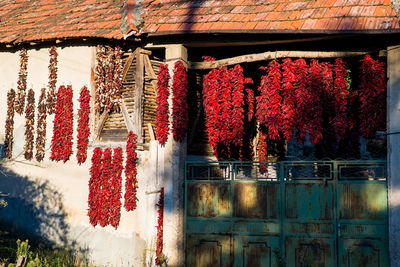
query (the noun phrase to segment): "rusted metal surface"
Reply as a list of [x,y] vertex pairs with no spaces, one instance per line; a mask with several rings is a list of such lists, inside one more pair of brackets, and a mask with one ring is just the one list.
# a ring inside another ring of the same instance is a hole
[[220,166],[203,164],[198,170],[194,165],[187,168],[191,174],[185,183],[186,193],[186,254],[187,266],[278,266],[283,263],[287,266],[388,266],[387,199],[387,188],[383,162],[349,162],[325,161],[323,162],[283,162],[269,163],[268,173],[261,176],[256,170],[260,163],[243,162],[239,163],[223,162]]
[[246,183],[245,182],[241,183],[234,183],[234,216],[237,217],[247,218],[268,219],[279,219],[279,197],[278,199],[279,191],[279,184],[274,184],[258,183],[250,182]]
[[193,183],[188,186],[188,216],[205,217],[219,217],[221,216],[226,217],[231,216],[230,191],[228,183],[224,184],[212,182],[206,182],[200,183]]
[[189,235],[187,243],[187,251],[191,251],[191,253],[187,255],[187,261],[186,266],[201,267],[228,267],[232,266],[231,247],[232,244],[231,237],[227,235]]

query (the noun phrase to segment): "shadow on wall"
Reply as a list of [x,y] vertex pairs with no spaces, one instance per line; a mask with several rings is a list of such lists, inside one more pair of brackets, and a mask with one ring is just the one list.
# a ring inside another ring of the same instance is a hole
[[21,239],[30,238],[35,243],[41,243],[49,246],[54,245],[75,246],[75,244],[68,244],[67,239],[67,235],[69,230],[66,221],[66,215],[63,208],[62,199],[62,195],[51,186],[48,181],[31,180],[26,177],[20,176],[3,167],[0,162],[0,192],[7,194],[5,198],[8,206],[0,210],[0,231],[6,231]]

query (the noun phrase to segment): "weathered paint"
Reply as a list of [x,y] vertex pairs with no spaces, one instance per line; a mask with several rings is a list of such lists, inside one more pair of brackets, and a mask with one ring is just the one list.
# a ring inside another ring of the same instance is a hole
[[[283,162],[270,164],[276,178],[269,181],[264,179],[260,180],[260,175],[253,179],[249,174],[257,174],[256,170],[251,170],[251,163],[236,163],[228,163],[228,168],[223,164],[223,176],[216,176],[217,165],[210,163],[207,171],[207,163],[194,163],[188,166],[186,185],[186,239],[186,259],[189,267],[196,259],[206,266],[225,266],[230,263],[234,266],[277,266],[280,257],[290,266],[388,266],[387,203],[387,190],[384,172],[385,162],[339,162],[329,162]],[[231,249],[228,254],[228,245],[222,246],[220,238],[230,243]],[[201,176],[195,169],[197,165],[201,168]],[[232,172],[227,175],[226,168]],[[256,162],[253,168],[258,168]]]

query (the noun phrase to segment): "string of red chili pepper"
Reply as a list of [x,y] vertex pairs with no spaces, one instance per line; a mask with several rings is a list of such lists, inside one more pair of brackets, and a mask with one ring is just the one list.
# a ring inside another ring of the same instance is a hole
[[172,125],[172,129],[174,140],[181,142],[184,138],[186,136],[188,124],[188,113],[187,92],[188,88],[187,73],[186,69],[182,62],[183,61],[177,61],[174,66],[173,84],[172,86],[173,98]]
[[158,214],[157,227],[156,225],[157,230],[156,249],[155,265],[160,265],[162,264],[162,260],[163,254],[162,255],[163,247],[163,229],[164,209],[164,188],[161,188],[159,201],[157,205],[158,207]]
[[264,125],[267,129],[269,138],[274,139],[280,139],[279,132],[281,130],[282,114],[282,109],[281,84],[281,80],[282,74],[280,68],[280,64],[275,60],[270,62],[268,67],[259,68],[268,72],[262,76],[261,83],[258,89],[260,92],[260,96],[256,97],[257,101],[257,105],[256,116],[261,125]]
[[309,93],[308,88],[308,67],[309,67],[304,59],[298,59],[294,62],[295,66],[295,81],[293,85],[295,93],[297,109],[296,118],[296,138],[299,143],[306,141],[307,129],[307,125],[306,127],[307,122],[305,118],[308,107],[308,97]]
[[138,160],[136,151],[136,135],[131,131],[130,131],[127,138],[127,143],[126,150],[127,156],[125,169],[125,173],[126,179],[125,186],[124,205],[126,210],[129,211],[136,209],[137,203],[137,198],[136,194],[138,185],[136,175],[137,177],[137,172],[136,165]]
[[15,111],[20,115],[24,112],[25,102],[26,81],[27,77],[27,60],[28,62],[27,50],[24,48],[22,48],[19,55],[20,55],[20,63],[19,78],[17,84],[17,97],[15,101]]
[[321,98],[322,92],[322,88],[324,88],[322,81],[322,76],[321,72],[323,67],[317,60],[312,59],[310,63],[309,72],[308,94],[304,96],[307,107],[303,111],[303,119],[305,122],[305,128],[309,135],[309,139],[311,143],[315,144],[319,142],[322,138],[322,132],[323,128],[322,123],[322,114],[323,110]]
[[246,109],[244,113],[247,114],[246,118],[244,121],[243,142],[239,150],[239,160],[253,160],[253,144],[254,130],[253,132],[254,123],[253,119],[254,115],[255,104],[254,89],[253,90],[254,83],[251,78],[245,78],[244,81],[245,88],[244,91],[245,95],[244,100],[245,98],[246,102],[244,106]]
[[[268,135],[263,128],[263,126],[261,126],[258,132],[259,133],[258,138],[257,150],[258,152],[258,160],[261,161],[268,161],[268,152],[267,147],[268,149],[267,143],[268,139]],[[268,170],[268,164],[266,163],[260,163],[259,168],[259,172],[262,173],[262,174],[267,172]]]
[[30,160],[31,160],[33,156],[34,134],[34,125],[35,105],[35,101],[33,88],[28,90],[27,100],[27,104],[25,110],[25,138],[24,155],[25,159]]
[[99,218],[98,223],[103,227],[110,223],[109,218],[110,218],[109,214],[110,208],[111,188],[111,180],[113,175],[112,156],[112,148],[106,148],[103,153],[102,164],[101,183],[100,181],[101,187],[99,191],[99,202],[101,203],[99,207]]
[[42,88],[40,96],[38,105],[37,124],[36,148],[36,154],[35,156],[37,161],[42,161],[44,157],[45,153],[46,131],[46,120],[47,116],[46,111],[47,113],[46,106],[46,88]]
[[90,105],[90,94],[88,89],[85,85],[80,92],[80,96],[79,100],[80,104],[80,108],[78,111],[78,127],[77,132],[78,130],[77,141],[77,160],[79,164],[84,163],[87,157],[87,151],[89,139],[90,131],[89,125]]
[[107,45],[106,50],[106,55],[104,65],[105,63],[105,85],[103,98],[104,104],[104,110],[107,112],[112,111],[114,107],[113,98],[114,76],[114,67],[115,63],[114,58],[114,51],[113,47]]
[[170,76],[168,70],[168,66],[160,63],[160,66],[157,78],[157,96],[156,101],[157,105],[156,114],[156,131],[157,139],[160,144],[164,145],[168,138],[169,130],[169,111],[168,98],[169,94],[168,87]]
[[282,83],[282,95],[283,99],[282,104],[282,126],[281,126],[284,138],[288,141],[292,139],[296,122],[296,103],[297,101],[295,93],[294,84],[296,81],[295,69],[296,67],[294,62],[289,58],[283,60],[282,67],[283,72],[282,75],[283,76]]
[[122,171],[123,173],[123,151],[120,147],[114,149],[114,152],[112,162],[112,170],[111,185],[111,189],[109,203],[109,223],[116,229],[117,229],[120,221],[121,197]]
[[56,92],[57,72],[57,51],[55,46],[52,46],[49,51],[50,56],[49,65],[48,70],[49,68],[49,79],[48,83],[47,102],[47,110],[48,114],[52,114],[55,112],[56,96]]
[[90,223],[95,227],[100,220],[101,213],[100,212],[102,207],[101,196],[101,188],[102,170],[103,166],[102,161],[103,155],[103,151],[100,147],[96,147],[93,152],[93,155],[91,159],[92,164],[90,170],[89,190],[88,203],[89,208],[88,213]]
[[111,87],[110,98],[111,96],[110,103],[111,103],[110,110],[119,111],[119,109],[122,93],[122,73],[123,67],[122,56],[123,52],[121,48],[122,47],[117,46],[114,48],[114,52],[113,59],[112,57],[114,67],[113,74],[113,86]]
[[206,117],[206,126],[208,133],[209,142],[213,149],[215,157],[219,158],[218,153],[218,144],[220,140],[220,105],[219,105],[220,69],[212,69],[208,74],[204,75],[203,80],[203,104],[204,110]]
[[230,114],[231,121],[229,126],[229,139],[228,137],[229,144],[233,144],[234,146],[241,147],[243,144],[244,122],[245,117],[244,110],[244,93],[245,85],[244,87],[245,80],[243,72],[243,68],[237,63],[230,71],[230,75],[232,82],[232,87],[231,92],[232,100]]
[[51,146],[51,155],[50,159],[57,161],[63,160],[63,163],[67,161],[72,153],[73,125],[73,115],[72,88],[69,84],[67,87],[61,85],[57,93],[57,99],[55,109],[55,116],[54,121],[53,134]]
[[95,108],[98,113],[102,113],[104,109],[105,105],[105,70],[104,72],[105,65],[106,51],[104,46],[102,45],[98,45],[96,51],[96,57],[95,78],[95,89],[96,87],[95,93],[96,91],[95,98]]
[[7,94],[7,114],[5,126],[5,143],[4,141],[5,147],[5,157],[10,159],[12,156],[13,145],[14,137],[13,139],[14,121],[14,103],[16,94],[15,93],[14,89],[11,88]]
[[[248,122],[252,121],[254,115],[255,109],[255,101],[254,90],[249,88],[247,88],[248,86],[246,87],[245,91],[246,93],[247,107],[248,105],[247,118]],[[252,85],[254,84],[253,80],[250,78],[246,78],[244,83],[248,85]]]
[[361,61],[360,74],[359,94],[360,106],[360,130],[363,137],[368,138],[375,136],[376,131],[386,129],[386,67],[384,62],[372,59],[370,55],[366,55]]
[[213,148],[214,154],[218,159],[226,158],[230,158],[233,152],[240,148],[243,144],[244,120],[245,115],[244,108],[244,100],[245,80],[242,67],[237,64],[234,68],[228,69],[224,67],[211,70],[208,74],[203,77],[203,104],[206,116],[206,124],[210,144]]
[[333,95],[335,102],[335,115],[333,119],[333,125],[337,140],[341,140],[344,135],[345,135],[346,131],[349,127],[349,120],[347,112],[347,108],[348,100],[350,96],[350,92],[348,86],[347,80],[348,74],[346,67],[346,63],[340,58],[336,58],[333,68],[335,78],[334,79],[334,85],[333,87],[334,91]]

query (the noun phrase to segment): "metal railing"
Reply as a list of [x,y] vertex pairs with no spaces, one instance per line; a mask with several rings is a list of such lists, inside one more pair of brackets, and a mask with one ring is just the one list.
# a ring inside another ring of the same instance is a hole
[[350,161],[338,160],[327,160],[325,161],[271,161],[267,162],[247,161],[223,161],[219,162],[199,161],[190,161],[186,162],[186,180],[242,180],[265,181],[302,180],[386,180],[387,174],[386,165],[386,161],[382,160],[354,160]]

